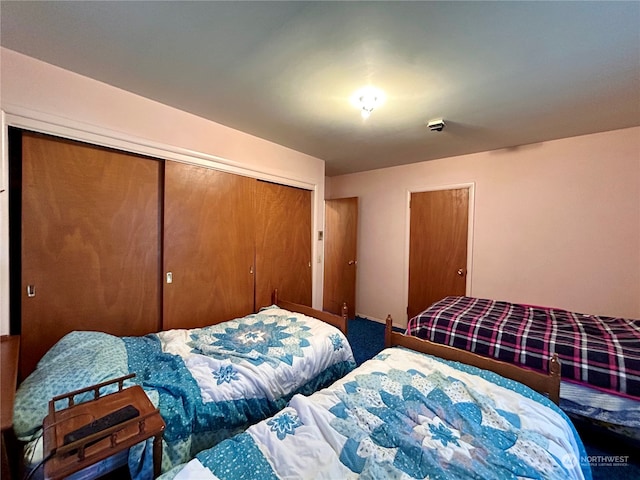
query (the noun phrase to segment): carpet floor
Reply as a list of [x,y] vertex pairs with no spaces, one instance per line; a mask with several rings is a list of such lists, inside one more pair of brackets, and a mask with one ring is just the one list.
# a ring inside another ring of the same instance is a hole
[[[640,479],[640,446],[630,444],[626,439],[620,438],[596,428],[587,423],[574,422],[577,429],[584,443],[588,458],[586,459],[591,465],[594,480],[623,480]],[[348,321],[348,339],[351,345],[355,360],[358,365],[371,358],[381,351],[384,347],[384,324],[360,317]]]

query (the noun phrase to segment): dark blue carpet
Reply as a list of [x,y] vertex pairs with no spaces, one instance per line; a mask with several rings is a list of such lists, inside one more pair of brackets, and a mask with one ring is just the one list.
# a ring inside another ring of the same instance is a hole
[[[627,439],[615,437],[587,423],[574,422],[583,440],[588,456],[587,460],[592,465],[593,480],[625,480],[640,479],[640,446],[631,444]],[[361,317],[357,317],[348,322],[348,336],[357,365],[373,357],[384,348],[384,325]]]
[[[365,318],[357,317],[348,321],[348,337],[354,356],[357,365],[361,364],[365,361],[372,358],[384,349],[384,335],[385,325],[381,323],[369,320]],[[402,330],[395,328],[394,330],[402,332]]]

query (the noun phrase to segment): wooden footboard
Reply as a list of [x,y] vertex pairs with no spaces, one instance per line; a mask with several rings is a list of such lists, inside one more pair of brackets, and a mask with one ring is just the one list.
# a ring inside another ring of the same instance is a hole
[[423,339],[394,332],[392,328],[392,319],[390,315],[386,318],[385,339],[385,347],[400,346],[424,353],[430,354],[447,360],[456,361],[492,371],[502,376],[519,382],[543,394],[547,394],[550,400],[559,405],[560,379],[560,363],[556,353],[549,361],[549,373],[545,374],[487,357],[453,347],[436,343]]
[[347,333],[348,311],[346,303],[343,304],[341,317],[331,313],[314,309],[308,306],[298,304],[280,299],[278,295],[278,290],[274,289],[272,296],[272,303],[284,309],[299,313],[319,319],[340,329],[346,337]]

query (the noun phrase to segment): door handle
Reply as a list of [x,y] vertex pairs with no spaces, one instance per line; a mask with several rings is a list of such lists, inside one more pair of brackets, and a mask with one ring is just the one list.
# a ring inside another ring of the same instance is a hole
[[357,266],[357,260],[350,260],[352,261],[348,261],[348,265],[352,265],[356,264]]
[[457,270],[457,275],[462,276],[464,276],[464,269],[461,268]]

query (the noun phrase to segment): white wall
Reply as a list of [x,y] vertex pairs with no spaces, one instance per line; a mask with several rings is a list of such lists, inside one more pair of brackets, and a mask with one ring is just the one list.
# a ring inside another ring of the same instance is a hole
[[[53,66],[12,51],[2,47],[0,51],[0,104],[4,121],[2,128],[4,134],[8,125],[16,126],[162,158],[201,164],[228,171],[313,190],[314,206],[313,231],[322,230],[324,211],[324,161],[178,110]],[[9,334],[8,275],[8,204],[6,187],[7,165],[5,136],[3,136],[0,184],[0,231],[0,334]],[[313,262],[313,305],[320,308],[322,301],[322,264]],[[322,246],[314,238],[312,258],[318,258]]]
[[455,184],[475,183],[475,212],[469,294],[474,296],[563,308],[585,313],[640,318],[640,127],[632,128],[402,166],[329,178],[326,188],[331,198],[358,196],[360,204],[358,258],[357,312],[361,315],[381,321],[391,312],[397,325],[406,326],[407,281],[408,192]]

